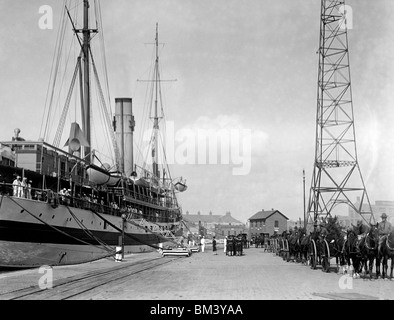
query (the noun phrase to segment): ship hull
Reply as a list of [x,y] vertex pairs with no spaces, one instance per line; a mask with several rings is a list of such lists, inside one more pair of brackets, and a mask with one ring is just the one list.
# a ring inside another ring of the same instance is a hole
[[[93,261],[107,257],[114,256],[116,248],[121,246],[122,242],[121,231],[123,222],[121,217],[104,214],[96,214],[90,210],[68,207],[60,205],[54,208],[51,204],[33,200],[5,196],[1,198],[0,211],[0,266],[24,268],[37,267],[44,265],[55,266],[77,264]],[[144,221],[144,227],[140,227],[141,219],[134,219],[125,224],[123,242],[125,254],[153,251],[164,239],[145,229],[148,222]]]

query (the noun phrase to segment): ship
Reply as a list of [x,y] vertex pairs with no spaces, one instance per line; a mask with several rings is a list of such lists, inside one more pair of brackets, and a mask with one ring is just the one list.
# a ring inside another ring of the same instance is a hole
[[[133,113],[133,99],[129,97],[115,98],[115,111],[111,111],[111,102],[104,94],[104,89],[98,77],[99,73],[91,45],[102,28],[101,14],[97,14],[100,7],[95,7],[95,28],[90,19],[93,6],[97,6],[98,1],[83,0],[79,15],[65,5],[57,44],[62,44],[61,37],[67,23],[72,30],[74,39],[78,45],[79,53],[76,58],[74,71],[53,139],[41,138],[30,140],[21,137],[21,128],[16,128],[11,138],[0,142],[0,267],[27,268],[81,264],[105,258],[121,259],[127,254],[157,251],[182,247],[183,229],[182,209],[176,195],[188,189],[184,178],[172,178],[168,165],[158,158],[161,111],[159,104],[160,87],[158,25],[156,23],[155,46],[156,54],[153,71],[152,88],[152,115],[149,122],[153,124],[149,160],[140,164],[136,163],[133,145],[136,122]],[[102,153],[93,147],[92,130],[92,83],[95,79],[97,101],[101,108],[112,155],[112,162],[101,160]],[[65,128],[72,98],[75,94],[78,88],[79,117],[72,121],[67,132]],[[50,102],[47,109],[47,122],[54,122],[49,115]],[[82,25],[76,22],[77,16],[82,16]],[[56,67],[57,57],[54,61],[55,74],[59,71]],[[55,76],[51,76],[51,83],[57,82]],[[55,56],[62,50],[58,45]],[[49,102],[56,95],[51,92]]]

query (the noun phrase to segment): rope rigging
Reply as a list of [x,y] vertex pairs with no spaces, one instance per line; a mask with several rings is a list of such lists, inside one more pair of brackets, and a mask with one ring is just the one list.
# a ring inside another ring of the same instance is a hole
[[77,238],[59,229],[54,226],[49,224],[35,215],[25,208],[20,204],[13,199],[12,197],[7,195],[6,197],[16,204],[17,205],[22,209],[22,212],[26,212],[27,213],[34,218],[47,226],[62,234],[75,240],[84,244],[94,246],[100,249],[108,251],[108,249],[106,248],[102,248],[98,246],[96,246],[83,240]]
[[76,216],[71,210],[70,207],[66,206],[70,214],[74,219],[80,227],[90,238],[95,240],[99,243],[104,247],[108,249],[108,251],[112,251],[114,250],[103,241],[94,235],[90,230],[86,228],[83,224]]

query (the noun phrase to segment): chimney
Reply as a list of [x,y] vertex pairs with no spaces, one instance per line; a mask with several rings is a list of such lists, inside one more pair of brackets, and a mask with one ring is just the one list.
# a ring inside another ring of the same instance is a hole
[[199,210],[197,214],[200,215],[201,214]]
[[227,211],[226,214],[226,216],[231,216],[231,212]]
[[132,98],[115,98],[115,110],[114,129],[117,143],[120,149],[120,166],[121,166],[120,170],[125,173],[127,177],[131,176],[134,170],[133,147],[133,137],[135,125],[134,117],[132,111]]
[[212,216],[212,211],[211,212],[210,210],[209,215]]

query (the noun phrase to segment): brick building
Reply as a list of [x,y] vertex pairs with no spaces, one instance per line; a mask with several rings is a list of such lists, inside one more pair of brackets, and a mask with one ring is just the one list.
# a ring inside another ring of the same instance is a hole
[[248,219],[249,228],[248,233],[249,231],[249,237],[258,236],[264,234],[274,235],[275,234],[281,234],[282,232],[287,230],[287,224],[288,218],[278,210],[273,209],[268,211],[263,210],[258,212]]
[[211,212],[208,214],[202,214],[199,212],[196,214],[191,214],[187,212],[183,215],[183,219],[186,225],[188,230],[185,230],[197,235],[213,236],[214,235],[219,237],[222,236],[233,235],[234,233],[238,234],[246,230],[245,224],[238,220],[233,217],[229,211],[224,215],[216,215]]

